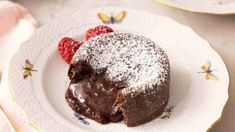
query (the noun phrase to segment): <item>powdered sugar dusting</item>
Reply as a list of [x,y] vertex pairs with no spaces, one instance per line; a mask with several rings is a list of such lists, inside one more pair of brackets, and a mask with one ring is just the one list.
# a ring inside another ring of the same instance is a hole
[[91,66],[97,74],[105,72],[107,78],[113,81],[126,81],[127,87],[121,91],[125,93],[141,91],[147,91],[146,87],[142,87],[147,85],[147,88],[155,88],[154,85],[158,85],[159,86],[166,82],[169,77],[169,63],[168,58],[164,51],[160,47],[150,40],[146,38],[141,36],[124,33],[109,33],[95,37],[84,43],[76,53],[73,59],[73,63],[79,60],[86,60]]

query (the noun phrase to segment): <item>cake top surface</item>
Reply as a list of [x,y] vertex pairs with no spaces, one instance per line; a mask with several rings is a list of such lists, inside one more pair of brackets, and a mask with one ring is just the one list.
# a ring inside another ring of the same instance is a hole
[[89,63],[97,75],[104,72],[108,79],[115,82],[121,82],[125,81],[128,85],[121,91],[125,93],[141,91],[146,91],[146,88],[152,88],[156,85],[160,86],[165,82],[169,72],[169,61],[167,56],[165,52],[159,46],[149,39],[144,37],[127,33],[109,33],[97,36],[85,42],[79,49],[76,53],[73,58],[72,63],[75,63],[79,60],[84,60]]

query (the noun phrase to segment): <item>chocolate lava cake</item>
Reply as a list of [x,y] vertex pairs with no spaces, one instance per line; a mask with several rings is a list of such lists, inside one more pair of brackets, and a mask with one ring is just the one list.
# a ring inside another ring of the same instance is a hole
[[125,124],[130,127],[142,124],[154,119],[162,113],[168,101],[169,96],[170,70],[169,61],[165,51],[152,41],[144,37],[126,33],[109,33],[97,36],[85,42],[79,49],[74,56],[69,69],[68,75],[71,81],[69,87],[66,92],[66,99],[69,105],[74,111],[79,113],[102,124],[124,120]]

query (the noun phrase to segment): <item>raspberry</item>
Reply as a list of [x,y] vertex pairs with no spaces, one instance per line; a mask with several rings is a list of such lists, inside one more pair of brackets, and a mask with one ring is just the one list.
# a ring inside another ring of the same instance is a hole
[[85,34],[85,39],[87,40],[98,35],[106,33],[113,32],[113,29],[107,26],[101,25],[99,26],[98,26],[94,28],[88,29]]
[[69,64],[72,59],[73,56],[78,49],[82,43],[82,42],[74,40],[74,39],[66,37],[65,37],[59,42],[58,49],[58,50],[63,59]]

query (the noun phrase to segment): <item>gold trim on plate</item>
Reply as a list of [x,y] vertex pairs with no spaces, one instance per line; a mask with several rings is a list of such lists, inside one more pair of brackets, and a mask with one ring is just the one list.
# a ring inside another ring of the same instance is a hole
[[[221,115],[207,130],[207,132],[211,132],[211,129],[221,122],[222,118],[223,120],[225,108],[227,108],[229,104],[231,99],[229,93],[230,88],[230,84],[231,80],[229,71],[228,70],[227,65],[226,65],[224,60],[222,56],[221,56],[216,52],[216,54],[218,54],[224,63],[226,70],[227,68],[228,78],[229,80],[227,94],[228,92],[228,97],[226,102],[221,113]],[[211,47],[215,52],[216,50],[212,47],[212,45]],[[210,45],[211,45],[210,42],[207,40]]]
[[10,117],[7,113],[2,107],[0,104],[0,114],[3,115],[4,118],[10,128],[12,132],[19,132],[19,131],[16,126],[14,122],[12,121]]
[[[10,63],[9,68],[10,66],[9,70],[8,71],[8,79],[7,77],[8,82],[6,83],[8,83],[8,87],[6,88],[8,88],[10,92],[10,96],[11,96],[14,102],[17,106],[17,109],[21,111],[24,116],[27,117],[27,115],[25,111],[23,109],[16,101],[16,97],[13,91],[13,88],[11,87],[11,83],[9,75],[10,75],[11,72],[10,67],[11,68],[12,64],[13,59],[15,55],[14,55],[11,60]],[[36,132],[41,132],[43,131],[32,122],[28,120],[28,117],[27,119],[27,124],[32,127],[32,129]],[[17,53],[22,45],[23,44],[21,44],[15,53]]]

